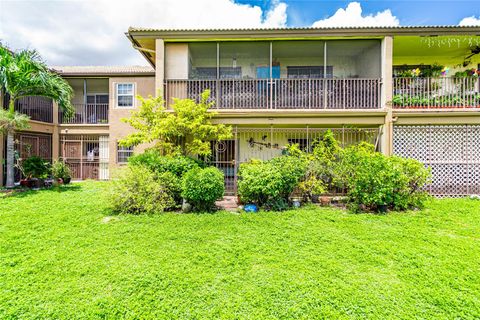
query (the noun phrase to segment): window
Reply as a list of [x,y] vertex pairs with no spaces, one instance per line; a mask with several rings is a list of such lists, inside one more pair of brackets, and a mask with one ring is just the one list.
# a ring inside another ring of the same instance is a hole
[[311,147],[309,144],[310,141],[308,139],[302,138],[290,138],[287,140],[289,145],[292,145],[297,144],[300,150],[307,152],[310,152]]
[[88,94],[87,97],[87,104],[107,104],[109,103],[108,99],[109,100],[108,94]]
[[[290,78],[324,78],[324,66],[287,66],[287,77]],[[333,66],[327,66],[326,68],[327,74],[326,78],[333,78]]]
[[134,107],[134,84],[132,83],[117,83],[116,85],[117,101],[117,107],[123,107],[125,108]]
[[126,163],[128,162],[128,158],[132,156],[133,154],[133,148],[132,146],[128,147],[121,146],[117,144],[117,162],[120,163]]

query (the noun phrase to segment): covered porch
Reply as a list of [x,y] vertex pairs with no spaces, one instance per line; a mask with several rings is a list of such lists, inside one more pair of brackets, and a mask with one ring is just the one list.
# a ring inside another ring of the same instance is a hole
[[480,108],[480,84],[479,80],[480,70],[480,38],[477,34],[469,36],[395,36],[393,50],[393,95],[392,106],[397,109],[473,109]]
[[211,156],[208,161],[225,173],[225,181],[226,193],[230,195],[236,194],[237,175],[240,164],[251,160],[252,159],[267,160],[286,153],[286,148],[290,145],[296,144],[303,150],[307,152],[311,152],[316,141],[321,138],[327,130],[331,130],[339,143],[343,147],[365,141],[375,145],[379,150],[381,126],[359,127],[348,126],[338,127],[324,127],[302,126],[293,127],[271,126],[267,127],[239,126],[233,126],[234,137],[230,140],[211,142]]

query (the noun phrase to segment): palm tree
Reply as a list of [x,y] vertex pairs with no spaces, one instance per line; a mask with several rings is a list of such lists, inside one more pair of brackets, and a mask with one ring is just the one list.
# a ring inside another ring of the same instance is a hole
[[7,172],[6,187],[10,188],[14,186],[14,135],[15,131],[24,130],[29,127],[29,117],[15,111],[15,102],[19,99],[30,96],[41,96],[50,98],[58,103],[59,107],[68,115],[72,114],[73,110],[71,99],[73,95],[73,90],[67,82],[57,74],[49,70],[46,65],[35,50],[22,50],[18,52],[13,52],[0,44],[0,89],[10,96],[8,110],[1,109],[0,114],[0,132],[7,136]]

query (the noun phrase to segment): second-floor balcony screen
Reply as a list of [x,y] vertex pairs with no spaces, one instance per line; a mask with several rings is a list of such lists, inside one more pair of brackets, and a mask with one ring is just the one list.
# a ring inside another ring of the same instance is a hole
[[326,41],[316,40],[302,41],[251,41],[191,43],[188,46],[188,79],[165,79],[165,92],[167,101],[171,102],[171,98],[196,98],[206,89],[210,89],[212,101],[215,101],[216,108],[227,109],[372,109],[380,108],[381,65],[380,40],[342,40]]
[[[15,103],[15,111],[25,114],[29,116],[31,120],[39,121],[43,122],[52,123],[53,121],[53,101],[49,98],[38,96],[31,96],[18,99]],[[9,104],[10,99],[7,93],[4,97],[4,105],[7,109]]]
[[72,102],[74,109],[74,113],[72,117],[68,118],[59,110],[59,122],[65,124],[108,124],[109,114],[109,83],[108,79],[83,79],[73,78],[75,79],[67,79],[74,90],[74,99]]

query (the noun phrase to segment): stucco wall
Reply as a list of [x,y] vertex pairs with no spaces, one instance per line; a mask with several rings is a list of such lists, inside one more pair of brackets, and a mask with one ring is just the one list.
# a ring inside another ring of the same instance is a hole
[[[116,98],[116,83],[134,83],[135,91],[135,95],[139,95],[146,98],[150,95],[155,96],[155,77],[151,76],[148,77],[116,77],[109,79],[109,97],[110,101],[109,118],[109,158],[110,168],[113,168],[117,166],[117,141],[135,130],[128,125],[120,120],[123,118],[128,118],[133,110],[137,110],[141,102],[137,99],[136,99],[134,108],[120,108],[116,107],[117,103]],[[134,152],[140,152],[147,146],[139,146],[135,148]]]

